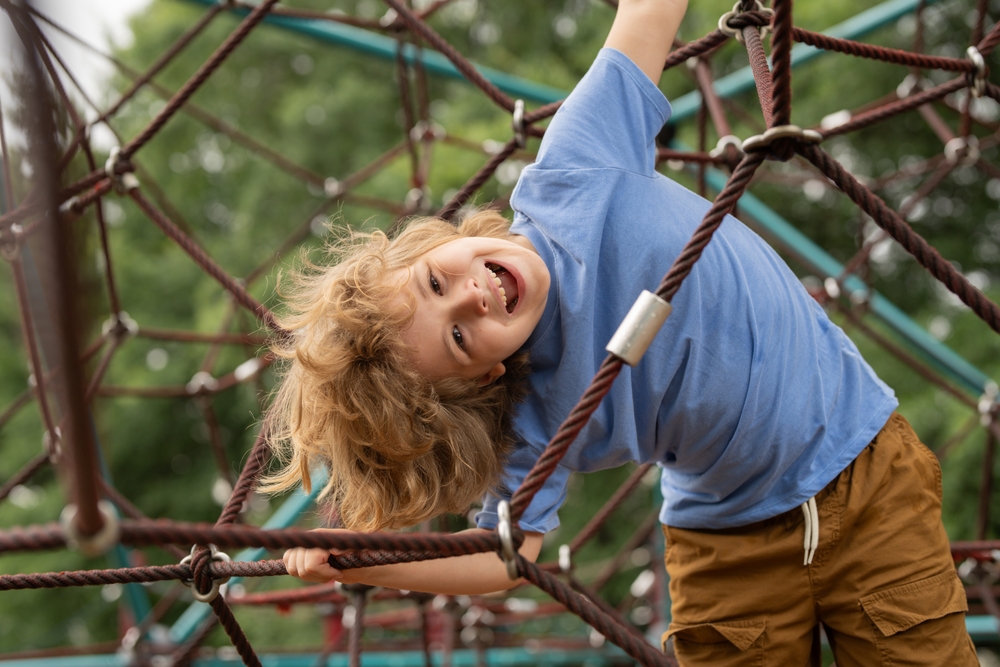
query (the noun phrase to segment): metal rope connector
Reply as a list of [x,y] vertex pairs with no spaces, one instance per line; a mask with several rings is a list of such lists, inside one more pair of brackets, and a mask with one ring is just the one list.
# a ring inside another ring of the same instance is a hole
[[416,123],[410,131],[410,140],[416,142],[426,140],[442,140],[447,137],[447,130],[437,122],[420,120]]
[[973,135],[955,137],[945,144],[944,153],[946,160],[951,164],[956,164],[960,162],[962,166],[970,166],[975,164],[980,158],[980,154],[978,138]]
[[102,336],[114,335],[116,337],[131,337],[137,335],[139,330],[137,322],[124,311],[119,312],[111,315],[102,325]]
[[805,130],[798,126],[789,124],[771,127],[762,134],[749,137],[741,143],[744,152],[764,149],[776,140],[786,138],[793,138],[805,143],[819,143],[824,139],[820,133],[813,130]]
[[572,551],[569,544],[564,544],[560,546],[558,554],[558,564],[561,572],[567,575],[571,573],[572,569]]
[[501,545],[501,551],[500,555],[506,566],[508,577],[512,580],[517,580],[519,577],[516,561],[516,552],[514,548],[511,516],[509,503],[505,500],[501,500],[498,505],[498,512],[499,522],[497,526],[497,531]]
[[324,194],[329,198],[335,198],[340,196],[345,193],[345,189],[339,180],[333,177],[329,177],[324,180],[323,190],[324,188]]
[[996,382],[990,380],[985,384],[984,391],[979,400],[977,408],[980,415],[980,424],[984,427],[988,427],[1000,406],[998,402],[998,395],[1000,391]]
[[672,310],[671,304],[648,290],[644,290],[637,299],[606,346],[606,350],[619,358],[628,365],[635,366],[640,360]]
[[211,393],[217,390],[219,385],[218,380],[209,373],[205,371],[198,371],[186,385],[186,392],[190,395],[201,395]]
[[51,463],[57,463],[61,460],[62,454],[62,436],[60,427],[56,426],[53,431],[47,431],[43,434],[42,439],[43,450],[46,452]]
[[6,231],[0,230],[0,256],[9,261],[16,260],[19,254],[24,235],[23,228],[20,224],[14,222]]
[[729,145],[735,148],[739,154],[743,155],[743,142],[735,135],[730,134],[720,137],[716,146],[716,147],[709,152],[710,157],[715,158],[723,157],[725,153],[725,150]]
[[512,120],[512,128],[514,132],[515,140],[519,148],[525,148],[526,144],[526,135],[524,121],[524,101],[518,98],[515,103]]
[[[201,593],[193,580],[182,580],[182,583],[190,588],[194,599],[200,602],[210,603],[213,600],[220,594],[221,588],[231,579],[230,575],[226,577],[219,579],[213,577],[212,588],[208,593]],[[225,553],[220,551],[217,546],[213,544],[208,544],[211,554],[211,559],[218,562],[231,563],[231,558]],[[191,553],[180,561],[180,565],[190,565],[198,545],[192,546]]]
[[970,84],[970,91],[973,97],[980,98],[985,92],[986,82],[986,78],[988,70],[983,56],[975,46],[969,46],[966,51],[967,57],[971,60],[975,67],[975,71],[969,74]]
[[91,536],[84,536],[80,534],[75,521],[78,511],[76,504],[67,504],[61,513],[59,522],[66,539],[67,547],[79,551],[84,555],[92,557],[102,555],[111,549],[119,540],[119,523],[117,514],[112,504],[106,500],[99,500],[96,507],[103,518],[103,525],[97,533]]
[[[741,0],[738,0],[734,5],[732,10],[722,15],[719,20],[718,25],[719,31],[728,36],[734,38],[741,44],[745,43],[742,31],[742,27],[733,27],[729,25],[729,21],[744,12],[740,8]],[[755,4],[754,11],[763,13],[773,20],[774,10],[764,6],[760,0],[755,0]],[[766,25],[758,27],[759,34],[762,40],[771,30],[770,22]]]
[[120,147],[116,146],[111,149],[105,164],[105,174],[111,181],[117,194],[123,195],[134,189],[139,188],[140,184],[136,176],[130,171],[120,174],[117,173],[116,168],[119,163]]

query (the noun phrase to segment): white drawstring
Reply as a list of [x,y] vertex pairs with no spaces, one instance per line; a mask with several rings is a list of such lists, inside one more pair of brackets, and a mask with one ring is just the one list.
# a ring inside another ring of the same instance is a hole
[[804,565],[809,566],[812,562],[816,551],[818,547],[819,537],[819,527],[818,512],[815,497],[811,497],[807,502],[801,505],[804,516]]

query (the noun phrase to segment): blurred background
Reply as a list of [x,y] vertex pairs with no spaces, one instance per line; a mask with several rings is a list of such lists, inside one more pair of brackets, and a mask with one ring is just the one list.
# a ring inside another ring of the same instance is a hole
[[[511,137],[510,116],[465,82],[410,68],[403,77],[395,62],[283,26],[266,24],[256,28],[180,112],[132,159],[146,195],[261,301],[280,311],[279,273],[307,258],[322,262],[324,238],[336,227],[387,228],[402,215],[436,211]],[[215,521],[255,437],[273,379],[269,368],[209,397],[190,394],[188,385],[199,371],[218,379],[265,353],[265,331],[125,197],[105,196],[103,207],[120,306],[145,334],[127,339],[115,353],[97,392],[91,415],[108,477],[145,515],[187,521]],[[1000,300],[1000,163],[997,147],[1000,104],[987,97],[971,100],[971,132],[979,138],[983,165],[960,159],[927,197],[913,199],[939,166],[944,147],[925,114],[914,110],[868,129],[824,142],[824,148],[895,208],[907,207],[909,223],[994,301]],[[1000,338],[954,298],[820,175],[796,161],[766,163],[749,192],[842,265],[870,241],[870,258],[857,272],[876,291],[987,378],[1000,378]],[[192,0],[50,0],[34,3],[40,27],[63,58],[62,81],[79,115],[92,123],[185,32],[205,16],[206,4]],[[474,62],[563,93],[582,77],[605,37],[615,9],[598,0],[455,0],[438,7],[427,21]],[[941,459],[945,473],[945,522],[952,540],[977,538],[976,508],[982,483],[985,434],[974,406],[982,392],[932,362],[922,362],[952,389],[942,388],[876,342],[882,336],[921,359],[921,353],[877,318],[865,318],[866,303],[833,298],[830,311],[901,400],[901,411]],[[7,652],[99,644],[113,652],[131,613],[121,586],[6,592],[0,596],[0,650]],[[904,86],[938,84],[954,76],[829,53],[794,69],[792,121],[804,128],[832,124],[831,114],[882,100]],[[30,374],[10,266],[0,261],[0,484],[41,451],[44,428],[28,389]],[[139,132],[236,26],[240,17],[223,11],[148,86],[90,132],[100,161]],[[945,0],[892,19],[860,39],[877,44],[963,58],[978,15],[974,1]],[[3,213],[27,195],[32,175],[24,138],[23,75],[12,52],[18,38],[0,12],[0,93],[14,201],[1,200]],[[329,609],[303,605],[276,615],[272,608],[241,608],[239,618],[255,646],[299,648],[322,645]],[[645,630],[663,622],[656,593],[635,583],[662,571],[654,541],[637,546],[603,593]],[[91,209],[77,223],[75,241],[83,269],[84,345],[96,339],[111,313],[98,227]],[[45,468],[0,502],[0,528],[55,521],[67,499],[53,472]],[[632,471],[626,468],[575,479],[559,531],[547,537],[545,559],[551,560]],[[579,556],[581,578],[599,571],[657,505],[652,477]],[[0,555],[0,574],[108,567],[107,561],[61,551]],[[868,0],[844,0],[836,3],[798,3],[795,25],[821,32],[871,8]],[[475,204],[502,206],[538,144],[532,140],[503,164],[475,197]],[[289,0],[280,7],[344,14],[369,24],[386,15],[386,6],[374,0]],[[763,130],[753,87],[724,100],[733,134],[743,138]],[[691,41],[713,30],[730,1],[692,1],[679,38]],[[697,108],[663,132],[664,145],[699,147],[705,114]],[[744,48],[731,40],[709,60],[716,81],[748,66]],[[588,636],[589,630],[576,617],[559,617],[522,629],[528,635]],[[682,66],[665,74],[660,87],[674,101],[697,89],[692,69]],[[936,117],[958,133],[965,90],[932,105]],[[715,194],[696,169],[669,161],[660,170],[693,189]],[[820,295],[825,277],[774,238],[807,287]],[[153,335],[159,330],[233,334],[231,345],[179,341]],[[261,524],[282,500],[255,496],[243,520]],[[160,549],[132,550],[132,565],[177,562]],[[994,495],[988,520],[984,536],[998,536],[1000,505]],[[64,185],[91,171],[80,155],[68,166]],[[741,206],[739,217],[771,241],[774,233]],[[283,578],[251,583],[259,591],[296,585]],[[452,517],[434,527],[453,531],[467,526],[467,517]],[[154,604],[176,584],[143,587]],[[184,612],[178,603],[160,621],[162,632]],[[715,147],[719,134],[707,123],[704,149]],[[381,168],[362,180],[357,172],[383,157]],[[1000,11],[1000,1],[990,0],[987,28]],[[71,118],[59,115],[67,142],[72,135]],[[276,166],[269,150],[294,164]],[[218,631],[208,644],[229,644]],[[320,524],[310,512],[302,525]],[[414,1],[417,10],[437,3]]]

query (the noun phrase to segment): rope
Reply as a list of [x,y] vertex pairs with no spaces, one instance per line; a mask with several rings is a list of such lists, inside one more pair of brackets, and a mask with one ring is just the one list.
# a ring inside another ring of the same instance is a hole
[[995,331],[1000,333],[1000,307],[991,301],[949,262],[945,259],[877,196],[866,188],[852,175],[824,151],[815,145],[799,146],[798,152],[829,178],[880,226],[884,229],[912,255],[936,278],[958,297]]
[[[258,5],[230,2],[251,12],[189,80],[173,94],[152,81],[227,5],[214,5],[142,74],[117,63],[134,80],[126,92],[97,118],[107,121],[144,86],[170,98],[158,115],[126,144],[108,172],[96,166],[85,127],[57,76],[54,62],[66,67],[30,17],[52,22],[34,10],[19,13],[15,26],[37,49],[41,61],[76,130],[55,171],[60,174],[82,148],[91,172],[55,194],[67,223],[95,204],[112,313],[120,312],[101,205],[102,199],[138,168],[130,159],[181,109],[296,177],[315,186],[329,186],[328,179],[292,161],[189,102],[191,97],[268,12],[375,27],[380,22],[273,6],[276,0],[265,0]],[[262,546],[273,549],[301,546],[343,550],[329,560],[338,570],[499,550],[496,535],[379,534],[363,535],[318,533],[296,529],[270,530],[234,525],[270,455],[263,432],[256,441],[232,493],[214,526],[148,520],[130,501],[105,483],[101,490],[133,519],[121,521],[120,543],[135,546],[160,545],[176,553],[176,545]],[[743,33],[767,127],[789,124],[791,116],[791,44],[793,40],[819,48],[917,68],[957,72],[964,75],[931,89],[864,110],[839,127],[821,131],[825,138],[855,131],[916,107],[945,141],[957,135],[926,105],[970,85],[975,67],[969,59],[939,57],[834,38],[793,27],[791,0],[775,0],[772,48],[773,71],[769,71],[757,28],[770,24],[768,12],[752,10],[734,14],[726,25]],[[772,148],[778,157],[790,157],[794,149],[807,158],[994,329],[1000,332],[1000,310],[920,237],[896,214],[816,145],[797,145],[794,138],[778,140]],[[207,547],[199,546],[188,564],[84,571],[0,576],[0,590],[189,580],[204,594],[228,576],[258,577],[286,574],[282,562],[226,563],[215,560]],[[752,151],[735,165],[736,150],[731,143],[711,153],[658,150],[658,159],[735,166],[732,176],[656,291],[669,302],[727,214],[731,211],[765,157],[766,150]],[[568,586],[518,555],[518,571],[644,664],[674,664],[625,624],[619,613],[572,576]],[[448,1],[440,0],[415,13],[398,0],[386,0],[397,14],[382,24],[399,39],[400,92],[409,127],[414,125],[408,65],[404,62],[404,28],[417,49],[423,40],[438,50],[503,110],[514,111],[514,101],[479,73],[474,66],[423,21]],[[579,404],[573,409],[511,501],[515,521],[561,459],[618,374],[622,362],[609,356],[601,365]],[[269,263],[259,265],[242,283],[225,272],[174,220],[184,223],[165,202],[159,202],[167,217],[134,186],[127,191],[141,210],[243,306],[281,336],[271,312],[249,294],[245,285],[269,270]],[[411,148],[413,187],[424,187],[434,135],[422,134],[417,141],[409,138],[336,185],[326,202],[288,238],[276,254],[280,256],[308,235],[310,221],[337,201],[353,201],[391,211],[395,215],[412,212],[396,204],[349,192]],[[187,387],[131,388],[102,385],[102,379],[121,342],[120,331],[110,340],[90,377],[84,403],[89,406],[95,395],[190,396]],[[50,525],[0,530],[0,552],[61,548],[67,542],[62,527]],[[510,138],[439,212],[440,218],[451,219],[517,149],[516,138]],[[39,226],[37,219],[51,203],[42,200],[41,189],[32,189],[17,207],[0,215],[0,244],[9,244],[14,224],[23,224],[22,236],[30,236]],[[574,553],[604,525],[641,480],[649,466],[641,466],[570,543]],[[29,308],[22,304],[21,315],[46,428],[53,433],[56,425],[47,408],[45,384],[60,368],[43,372]],[[246,665],[261,664],[222,596],[215,596],[210,605]],[[721,102],[713,89],[708,63],[701,60],[695,69],[707,114],[721,137],[730,134]],[[330,586],[241,597],[245,604],[343,600]],[[244,334],[201,334],[144,329],[139,335],[169,340],[258,345],[263,338]],[[706,58],[728,38],[719,29],[674,51],[663,65],[666,70],[694,57]],[[657,521],[653,512],[598,577],[595,586],[599,590],[630,551],[647,540]],[[351,591],[356,613],[349,644],[351,664],[360,664],[366,595],[362,588]],[[986,4],[980,0],[971,42],[986,56],[1000,43],[1000,24],[982,36]],[[48,451],[36,456],[0,488],[0,500],[33,476],[53,455]],[[217,620],[211,619],[171,657],[173,664],[188,665]],[[210,397],[241,382],[233,371],[199,393],[207,423],[215,423]],[[544,133],[532,125],[556,113],[561,101],[524,113],[524,132],[538,138]],[[954,553],[989,561],[998,542],[956,543]],[[931,193],[953,166],[941,163],[908,206]],[[426,83],[418,61],[416,103],[420,118],[427,118]],[[973,119],[967,96],[961,104],[959,137],[968,137]],[[33,395],[24,391],[0,418],[0,425]],[[842,277],[865,261],[871,243],[859,251]],[[984,93],[1000,101],[1000,87],[986,81]],[[210,370],[215,352],[208,353],[202,370]],[[80,357],[87,359],[101,347],[94,345]],[[24,278],[15,259],[15,282]],[[913,50],[921,49],[921,25]],[[4,144],[4,173],[10,173]],[[0,0],[0,5],[11,11],[9,0]],[[260,361],[261,368],[272,362],[269,356]]]

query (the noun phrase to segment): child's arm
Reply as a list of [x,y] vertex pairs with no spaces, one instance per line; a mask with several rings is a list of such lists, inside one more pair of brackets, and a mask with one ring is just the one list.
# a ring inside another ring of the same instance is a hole
[[681,21],[687,9],[687,0],[619,0],[616,16],[604,46],[620,51],[636,64],[654,83],[659,81],[668,54]]
[[[322,583],[335,580],[345,583],[360,583],[396,589],[451,595],[468,595],[483,594],[506,590],[521,582],[508,578],[505,565],[496,553],[487,553],[340,571],[331,567],[327,560],[331,552],[324,549],[295,548],[286,551],[283,558],[288,573],[307,581]],[[537,559],[542,543],[542,533],[526,532],[524,541],[518,552],[533,563]],[[491,532],[476,528],[480,532]]]

